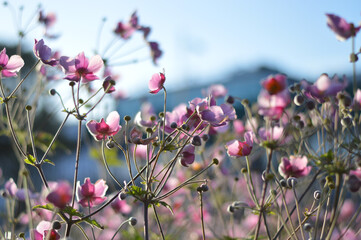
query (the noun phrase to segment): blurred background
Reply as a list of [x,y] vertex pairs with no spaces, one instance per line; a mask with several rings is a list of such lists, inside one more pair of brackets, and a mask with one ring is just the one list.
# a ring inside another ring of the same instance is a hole
[[[351,41],[341,42],[337,40],[334,33],[327,27],[325,13],[332,13],[343,17],[358,26],[361,19],[361,4],[359,0],[338,1],[334,0],[307,0],[301,1],[267,0],[249,1],[237,0],[215,1],[198,0],[170,1],[163,0],[103,1],[68,0],[54,1],[11,0],[0,6],[0,38],[1,48],[7,46],[16,46],[18,42],[18,32],[23,30],[24,26],[31,26],[22,41],[25,50],[32,51],[34,39],[42,39],[44,29],[35,24],[38,17],[37,11],[39,6],[46,13],[56,13],[56,23],[51,28],[51,34],[56,35],[56,39],[45,39],[45,43],[54,50],[58,50],[63,55],[73,57],[83,51],[88,58],[96,54],[117,52],[113,72],[121,77],[116,87],[124,91],[127,97],[114,104],[110,104],[94,113],[95,120],[105,116],[111,111],[117,109],[123,117],[126,113],[133,117],[144,100],[151,101],[157,110],[162,108],[162,93],[152,97],[148,92],[148,82],[152,74],[165,70],[167,79],[165,86],[169,93],[168,109],[202,95],[202,90],[211,84],[222,83],[229,89],[229,94],[242,98],[256,99],[260,86],[259,81],[274,73],[283,73],[293,80],[305,79],[313,82],[323,73],[351,76],[352,67],[348,57],[351,51]],[[139,25],[150,26],[151,30],[148,38],[158,43],[163,55],[153,64],[149,49],[144,46],[143,36],[139,33],[132,35],[132,41],[122,42],[114,41],[114,29],[119,21],[126,22],[135,10],[139,18]],[[64,131],[63,137],[70,147],[75,139],[75,126],[69,125]],[[97,173],[97,169],[91,166],[81,167],[80,178]],[[60,164],[65,164],[64,159],[74,160],[74,156],[61,154]],[[44,123],[37,123],[42,127],[57,123],[43,117]],[[8,139],[0,138],[2,148],[7,150]],[[74,173],[70,171],[63,171],[63,177],[71,179]],[[57,90],[61,91],[62,85],[67,86],[68,81],[59,80]],[[58,168],[49,168],[49,178],[55,178],[51,171],[56,172]],[[89,158],[89,151],[82,151],[82,158]],[[50,112],[61,112],[61,107],[54,109],[52,104]],[[360,46],[356,37],[356,50]],[[2,161],[2,167],[7,162]]]

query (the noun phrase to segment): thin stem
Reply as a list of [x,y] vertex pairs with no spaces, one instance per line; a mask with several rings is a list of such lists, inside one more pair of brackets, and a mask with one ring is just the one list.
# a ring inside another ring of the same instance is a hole
[[204,219],[203,212],[203,198],[202,191],[197,192],[199,193],[200,207],[201,220],[202,234],[202,239],[204,240],[206,239],[205,236]]
[[27,108],[26,111],[26,113],[28,125],[28,129],[30,137],[31,144],[33,152],[33,156],[34,156],[36,162],[38,163],[37,155],[35,145],[34,138],[33,134],[32,129],[30,118],[30,112]]
[[34,227],[32,213],[31,208],[32,210],[30,199],[28,186],[27,181],[27,173],[24,172],[24,179],[23,177],[25,190],[26,203],[26,207],[29,217],[29,226],[30,238],[33,240],[34,238],[34,234],[32,230]]
[[129,219],[125,221],[121,223],[121,224],[116,231],[112,237],[111,240],[115,240],[114,239],[124,224],[130,221],[130,219]]
[[105,151],[105,142],[104,138],[101,145],[102,149],[102,156],[105,167],[108,173],[112,178],[118,185],[119,186],[122,188],[122,185],[116,178],[112,173],[110,170],[110,169],[106,160]]
[[77,138],[76,155],[75,170],[74,174],[73,187],[72,199],[71,206],[74,207],[76,192],[76,188],[78,176],[79,160],[80,156],[81,140],[81,134],[82,120],[78,120],[78,134]]
[[300,224],[302,224],[300,211],[299,207],[299,203],[298,203],[296,191],[294,187],[292,187],[292,189],[295,199],[296,209],[299,223],[299,227],[301,232],[302,239],[305,240],[305,237],[302,225]]
[[165,240],[164,234],[162,229],[158,215],[154,204],[152,204],[153,209],[157,223],[158,227],[162,237],[162,240]]
[[144,238],[145,240],[149,240],[149,231],[148,214],[148,206],[149,204],[147,200],[146,200],[143,202],[144,206],[144,210],[143,208],[144,212],[143,211],[144,219]]

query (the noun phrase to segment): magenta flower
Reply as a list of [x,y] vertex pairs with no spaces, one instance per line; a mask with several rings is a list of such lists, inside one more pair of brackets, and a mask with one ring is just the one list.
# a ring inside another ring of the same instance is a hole
[[195,147],[191,144],[184,147],[181,154],[180,155],[180,162],[183,166],[187,167],[194,162],[195,158],[195,153],[194,155]]
[[141,27],[138,24],[138,17],[136,13],[137,12],[134,12],[127,23],[119,22],[118,23],[115,30],[114,29],[114,33],[121,36],[121,38],[125,39],[126,40],[130,38],[136,30],[137,30]]
[[158,60],[162,55],[162,51],[160,50],[159,45],[157,42],[148,42],[151,52],[152,59],[154,64],[156,65]]
[[46,198],[48,202],[52,203],[55,206],[62,209],[63,208],[67,207],[66,206],[70,201],[72,197],[72,189],[68,182],[59,182],[56,186],[53,191],[48,194]]
[[277,94],[285,90],[287,86],[287,78],[285,75],[279,74],[274,75],[276,76],[271,75],[267,77],[267,79],[261,82],[262,87],[268,91],[268,93],[272,95]]
[[324,102],[326,97],[333,97],[337,95],[337,93],[343,90],[347,87],[347,80],[345,76],[343,78],[342,82],[340,82],[336,74],[331,80],[327,74],[322,74],[313,85],[304,80],[300,82],[305,91],[304,94],[308,97],[313,98],[319,101],[320,102]]
[[[208,106],[206,102],[201,102],[203,103],[198,104],[196,108],[197,111],[201,119],[211,124],[211,126],[216,127],[222,126],[227,124],[228,121],[234,120],[237,118],[235,110],[232,105],[226,104],[221,104],[220,106],[212,105]],[[212,104],[212,101],[210,101],[210,104]]]
[[126,215],[130,213],[132,209],[132,208],[125,200],[121,200],[118,196],[111,204],[112,209],[117,213],[120,213]]
[[74,59],[65,56],[61,57],[59,62],[62,67],[67,75],[66,75],[65,79],[72,81],[79,82],[82,78],[82,82],[86,83],[94,80],[99,79],[94,73],[98,72],[103,66],[104,64],[102,58],[98,55],[94,56],[89,60],[85,56],[83,51],[82,53],[78,54],[76,58]]
[[46,45],[45,46],[44,42],[42,38],[39,42],[35,38],[35,42],[33,50],[36,57],[40,60],[45,64],[52,66],[54,66],[56,65],[58,61],[52,57],[51,49]]
[[20,69],[24,66],[24,62],[22,58],[18,55],[12,55],[9,60],[9,58],[7,54],[6,53],[6,48],[4,48],[0,53],[0,68],[1,76],[4,77],[12,77],[17,76],[16,72],[20,71]]
[[311,170],[311,166],[307,166],[308,160],[306,156],[290,156],[290,158],[284,157],[281,160],[281,164],[280,164],[278,169],[281,176],[285,178],[294,177],[298,178],[299,177],[307,176],[310,172]]
[[[111,93],[115,91],[115,89],[114,85],[110,86],[110,88],[109,85],[110,85],[110,81],[113,81],[111,80],[115,81],[112,78],[111,76],[108,76],[104,79],[103,86],[104,91],[108,91],[105,93]],[[108,86],[109,88],[108,90]]]
[[86,178],[83,185],[80,185],[80,183],[78,180],[77,186],[77,190],[76,194],[77,200],[82,207],[91,207],[99,205],[103,203],[106,199],[105,194],[108,188],[108,187],[103,179],[98,180],[95,184],[91,184],[90,178]]
[[88,130],[94,138],[98,141],[105,139],[108,137],[116,135],[121,129],[121,125],[119,125],[120,119],[119,115],[116,111],[112,111],[108,116],[105,122],[103,117],[99,123],[94,120],[90,120],[86,125]]
[[[35,230],[33,230],[34,232],[34,236],[35,240],[41,240],[45,239],[50,240],[58,240],[60,239],[60,235],[59,234],[56,230],[52,229],[52,223],[48,221],[41,221],[37,226]],[[48,238],[47,237],[49,233],[50,230],[50,234]]]
[[166,79],[164,73],[156,73],[154,74],[153,74],[151,79],[150,80],[148,84],[150,91],[150,93],[155,94],[159,92],[163,87],[163,85]]
[[359,30],[360,30],[361,26],[354,28],[353,24],[349,23],[344,19],[340,17],[333,14],[326,14],[327,18],[327,24],[330,29],[336,34],[336,38],[341,41],[345,41],[346,40],[352,36],[355,36]]
[[231,157],[237,157],[246,156],[250,155],[251,152],[253,147],[253,133],[250,131],[249,131],[244,134],[245,141],[233,140],[227,143],[225,147],[226,147],[228,155]]

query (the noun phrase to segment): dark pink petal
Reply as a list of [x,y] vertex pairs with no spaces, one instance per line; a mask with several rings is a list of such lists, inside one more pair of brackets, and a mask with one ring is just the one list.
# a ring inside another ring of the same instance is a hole
[[13,77],[17,76],[17,74],[13,72],[6,70],[2,70],[4,71],[1,71],[2,76],[7,77]]
[[46,199],[57,207],[60,208],[64,208],[70,201],[72,197],[72,190],[68,182],[61,182],[57,184],[56,189],[49,193]]
[[80,190],[82,196],[87,197],[85,198],[92,197],[94,194],[95,188],[94,184],[91,183],[90,178],[86,178],[83,185],[81,185]]
[[83,81],[83,83],[87,83],[91,81],[99,79],[99,77],[91,73],[87,73],[87,74],[82,75],[83,77],[82,83]]
[[346,21],[345,19],[333,14],[326,14],[327,18],[327,24],[330,28],[336,35],[337,39],[341,41],[345,41],[346,40],[359,31],[360,27],[359,27],[352,29],[351,24]]
[[79,82],[80,80],[81,79],[79,75],[75,74],[69,74],[67,75],[63,78],[71,81]]
[[87,58],[85,57],[84,52],[80,52],[82,53],[79,53],[75,59],[75,66],[76,70],[83,69],[87,69],[89,64],[89,62]]
[[180,162],[183,166],[187,167],[194,162],[195,158],[194,152],[195,148],[193,145],[188,145],[186,146],[185,146],[181,154]]
[[7,65],[9,58],[6,53],[6,49],[4,48],[0,53],[0,65],[1,67],[5,67]]

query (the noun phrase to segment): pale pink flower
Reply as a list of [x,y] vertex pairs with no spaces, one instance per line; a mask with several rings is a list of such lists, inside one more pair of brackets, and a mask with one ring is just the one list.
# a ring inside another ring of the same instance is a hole
[[258,96],[258,103],[259,109],[258,113],[261,115],[270,117],[274,119],[279,119],[282,115],[285,109],[290,103],[291,101],[289,93],[287,89],[284,90],[276,94],[272,94],[272,95],[266,90],[261,90],[260,94]]
[[105,122],[103,117],[100,122],[96,122],[95,120],[90,120],[86,125],[88,130],[94,138],[98,141],[105,139],[108,137],[116,135],[121,129],[121,125],[119,125],[120,119],[118,112],[114,111],[108,115],[108,116]]
[[106,199],[105,194],[108,188],[108,187],[103,179],[98,180],[95,184],[91,184],[90,178],[86,178],[83,185],[82,186],[78,180],[77,185],[77,190],[76,194],[77,200],[82,207],[91,207],[99,205],[103,203]]
[[164,73],[156,73],[154,74],[153,74],[151,79],[150,80],[148,84],[150,91],[150,93],[155,94],[159,92],[163,87],[163,85],[166,79]]
[[295,178],[306,176],[310,173],[311,169],[311,166],[307,166],[308,160],[306,156],[290,156],[290,158],[284,157],[281,160],[281,164],[280,164],[278,169],[280,174],[285,178],[292,177],[297,177]]
[[234,132],[238,135],[243,135],[245,132],[245,127],[242,121],[242,120],[237,119],[233,121],[233,128]]
[[355,36],[358,31],[359,31],[361,27],[354,27],[353,24],[347,22],[345,19],[333,14],[326,14],[327,18],[327,24],[330,29],[336,34],[336,38],[341,41],[345,41],[346,40],[352,36]]
[[85,56],[83,51],[82,53],[78,54],[76,58],[74,59],[70,58],[66,56],[61,57],[59,62],[62,67],[67,75],[66,75],[65,79],[72,81],[79,82],[82,78],[82,82],[86,83],[100,78],[93,73],[95,73],[99,71],[103,66],[104,64],[102,58],[98,55],[93,56],[89,61]]
[[245,141],[234,140],[227,142],[226,146],[227,152],[230,157],[236,157],[247,156],[251,153],[253,146],[253,133],[250,131],[249,131],[244,134]]
[[353,105],[358,107],[359,110],[361,107],[361,90],[359,89],[357,89],[357,90],[354,97],[353,101]]
[[130,213],[132,209],[131,205],[127,204],[126,200],[121,200],[118,196],[113,202],[112,200],[111,206],[113,210],[117,213],[120,213],[126,215]]
[[152,105],[150,102],[144,102],[141,106],[141,108],[139,112],[136,115],[134,119],[134,123],[139,126],[144,127],[153,127],[156,123],[156,121],[152,120],[152,118],[156,119],[156,114]]
[[[52,223],[48,221],[41,221],[37,226],[35,230],[33,230],[34,232],[34,236],[35,240],[41,240],[45,239],[50,240],[56,240],[60,239],[60,235],[59,234],[56,230],[52,229]],[[49,236],[49,238],[47,238],[48,234],[50,234]],[[50,230],[50,233],[49,232]]]
[[9,60],[9,58],[7,54],[6,53],[6,48],[4,48],[0,53],[0,68],[1,76],[4,77],[12,77],[17,76],[16,72],[19,72],[22,67],[24,66],[24,62],[22,58],[18,55],[12,55]]
[[204,96],[208,96],[210,95],[216,98],[224,97],[226,96],[228,91],[227,90],[224,85],[220,84],[213,84],[205,90],[203,90],[203,94]]
[[45,64],[52,66],[55,66],[57,63],[59,61],[51,57],[53,56],[50,48],[46,45],[45,44],[43,39],[42,39],[39,41],[38,42],[35,38],[35,43],[33,49],[35,56]]
[[57,182],[55,189],[48,194],[46,198],[48,202],[52,203],[55,206],[59,208],[64,208],[70,201],[72,197],[72,188],[69,184],[68,182],[59,182],[58,184]]

